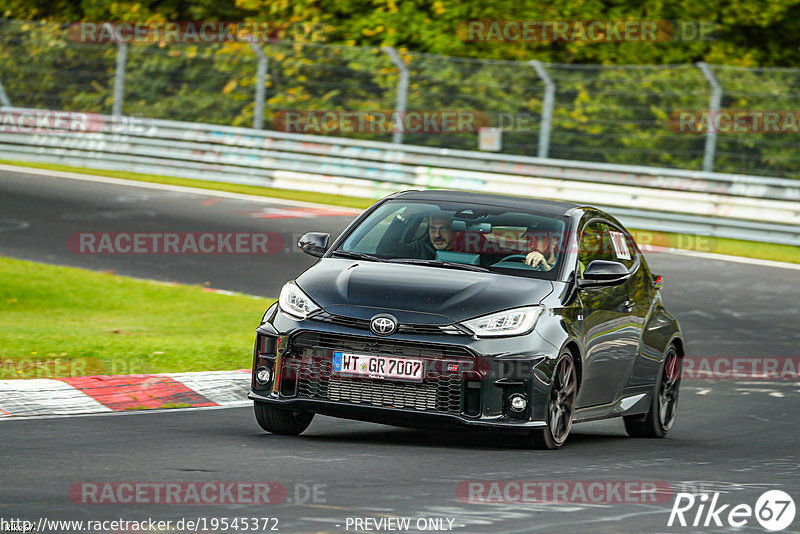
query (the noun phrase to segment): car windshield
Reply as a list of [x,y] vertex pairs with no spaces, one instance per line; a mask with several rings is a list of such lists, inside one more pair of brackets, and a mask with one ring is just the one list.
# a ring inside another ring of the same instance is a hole
[[496,272],[519,276],[554,279],[563,254],[562,246],[567,217],[514,208],[454,202],[414,201],[393,200],[381,205],[356,227],[332,255],[369,260],[417,264],[469,270]]

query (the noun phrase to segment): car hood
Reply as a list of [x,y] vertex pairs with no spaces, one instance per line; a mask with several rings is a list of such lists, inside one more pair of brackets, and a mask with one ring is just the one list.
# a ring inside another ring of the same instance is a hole
[[538,304],[554,290],[551,282],[537,279],[436,267],[332,258],[324,258],[295,280],[300,288],[319,305],[331,314],[367,319],[381,312],[392,313],[401,323],[445,325],[513,307]]

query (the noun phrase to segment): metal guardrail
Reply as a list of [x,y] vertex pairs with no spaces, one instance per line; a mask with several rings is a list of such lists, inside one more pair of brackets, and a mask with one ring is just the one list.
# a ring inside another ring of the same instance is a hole
[[[567,200],[600,206],[619,216],[627,225],[637,228],[800,245],[800,181],[785,179],[538,158],[436,148],[193,123],[95,115],[90,121],[96,131],[53,129],[21,132],[0,123],[0,158],[134,172],[377,198],[402,188],[448,188]],[[38,113],[42,111],[4,107],[2,113]]]

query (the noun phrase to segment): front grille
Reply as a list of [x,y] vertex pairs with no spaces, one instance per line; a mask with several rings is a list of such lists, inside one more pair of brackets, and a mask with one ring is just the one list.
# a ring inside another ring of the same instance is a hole
[[[464,347],[409,342],[396,340],[366,338],[314,332],[304,332],[294,337],[291,343],[291,355],[284,363],[296,373],[296,397],[393,408],[454,414],[463,413],[463,393],[466,380],[473,375],[475,361],[473,355]],[[332,355],[335,350],[372,354],[404,356],[423,359],[425,363],[425,378],[420,382],[410,382],[363,378],[341,377],[332,374]],[[448,371],[448,364],[458,364],[458,371]]]
[[[451,325],[442,326],[436,325],[400,323],[397,329],[397,333],[422,334],[426,335],[437,334],[466,335],[465,333],[456,327]],[[323,311],[310,317],[310,319],[342,326],[353,328],[368,330],[370,329],[370,320],[349,317],[331,314]]]

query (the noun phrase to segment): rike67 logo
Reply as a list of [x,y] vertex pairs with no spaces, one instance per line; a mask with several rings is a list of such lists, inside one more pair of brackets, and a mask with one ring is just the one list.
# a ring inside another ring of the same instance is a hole
[[740,528],[750,524],[754,518],[767,531],[781,531],[790,526],[794,520],[796,511],[794,502],[791,496],[780,490],[771,490],[762,494],[757,500],[754,507],[747,504],[720,504],[720,492],[695,494],[682,492],[677,494],[670,515],[667,526],[718,527],[729,527]]

